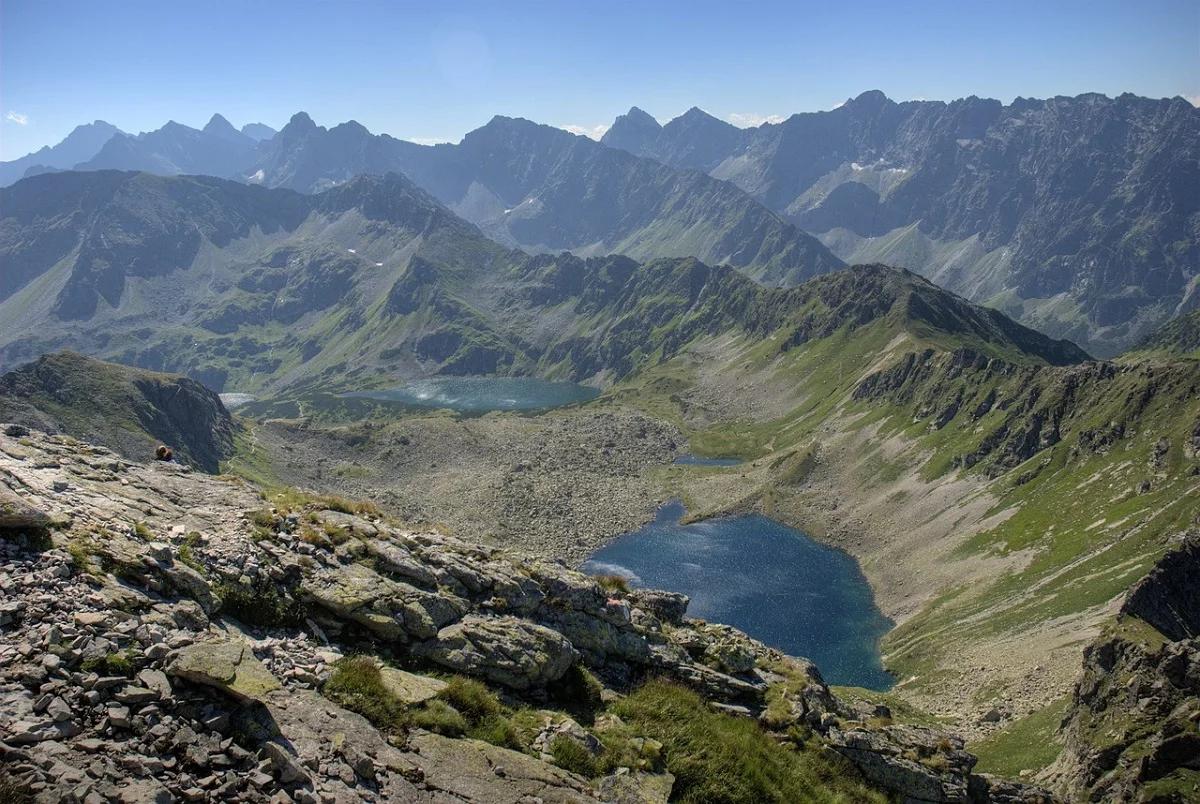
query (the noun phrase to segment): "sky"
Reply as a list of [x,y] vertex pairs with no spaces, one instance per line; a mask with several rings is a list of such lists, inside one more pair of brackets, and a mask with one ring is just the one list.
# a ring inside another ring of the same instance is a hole
[[520,116],[598,137],[614,117],[636,104],[664,122],[694,105],[741,126],[832,107],[868,89],[881,89],[894,100],[959,98],[971,95],[999,98],[1129,92],[1152,97],[1184,96],[1200,105],[1200,2],[1196,0],[1036,0],[895,3],[888,0],[760,2],[689,0],[578,2],[381,2],[118,0],[0,0],[0,159],[11,159],[62,139],[75,125],[101,118],[131,133],[155,129],[170,120],[199,127],[216,111],[237,125],[261,121],[278,128],[300,109],[324,126],[355,119],[373,131],[422,142],[456,141],[497,114]]

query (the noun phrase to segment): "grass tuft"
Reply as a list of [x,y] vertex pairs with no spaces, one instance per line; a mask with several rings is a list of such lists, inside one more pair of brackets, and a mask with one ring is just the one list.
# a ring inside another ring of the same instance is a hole
[[662,742],[667,750],[667,769],[677,778],[671,799],[692,804],[758,804],[762,802],[820,802],[825,803],[884,802],[888,799],[859,781],[856,772],[844,761],[801,746],[790,748],[776,742],[751,720],[713,712],[699,695],[685,688],[665,681],[650,681],[612,708],[634,731]]

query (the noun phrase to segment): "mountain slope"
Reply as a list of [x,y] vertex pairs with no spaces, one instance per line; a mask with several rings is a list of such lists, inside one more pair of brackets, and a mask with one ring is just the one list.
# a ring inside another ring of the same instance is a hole
[[0,163],[0,187],[7,186],[19,180],[32,168],[42,173],[47,169],[69,169],[94,157],[109,139],[124,132],[104,121],[98,120],[92,123],[76,126],[66,138],[54,146],[45,146],[37,151],[17,159]]
[[1200,310],[1194,310],[1170,321],[1151,334],[1134,348],[1130,354],[1152,353],[1175,356],[1200,358]]
[[561,130],[523,120],[499,117],[467,135],[459,145],[422,146],[372,134],[355,122],[328,129],[316,126],[307,115],[299,114],[265,148],[259,161],[243,173],[249,181],[308,192],[318,191],[359,174],[401,172],[499,242],[533,251],[571,251],[583,255],[621,253],[638,259],[690,255],[709,262],[728,262],[769,283],[793,283],[842,265],[823,246],[728,185],[697,173],[676,171],[651,161],[637,159]]
[[656,260],[643,265],[624,257],[531,256],[499,246],[401,176],[363,177],[313,196],[200,177],[165,178],[133,173],[83,172],[34,177],[2,192],[0,254],[15,268],[0,297],[0,353],[10,365],[62,346],[87,350],[131,364],[188,373],[221,390],[232,381],[240,390],[300,383],[308,386],[385,383],[388,377],[448,373],[540,372],[580,378],[626,374],[670,354],[699,335],[736,327],[761,338],[785,331],[788,342],[889,316],[913,333],[969,341],[985,353],[1055,363],[1086,359],[1076,347],[1051,340],[939,290],[910,274],[874,266],[794,289],[767,289],[728,267],[711,268],[693,259]]
[[15,423],[42,431],[62,433],[108,447],[134,461],[148,462],[159,444],[170,445],[177,459],[211,473],[219,472],[219,463],[233,455],[234,424],[216,394],[192,379],[144,371],[88,358],[69,351],[42,356],[36,361],[0,376],[0,421]]
[[[741,130],[694,110],[662,127],[656,135],[627,140],[634,152],[680,167],[696,167],[733,183],[805,229],[816,232],[844,259],[855,262],[884,261],[919,271],[951,289],[992,304],[1052,334],[1070,337],[1108,355],[1132,344],[1179,308],[1200,263],[1200,242],[1195,235],[1200,206],[1200,111],[1182,99],[1153,100],[1126,95],[1111,99],[1096,94],[1044,100],[1017,99],[1011,106],[973,97],[957,101],[894,103],[878,91],[865,93],[832,111],[793,115],[782,123]],[[619,148],[629,124],[621,124],[604,141]]]

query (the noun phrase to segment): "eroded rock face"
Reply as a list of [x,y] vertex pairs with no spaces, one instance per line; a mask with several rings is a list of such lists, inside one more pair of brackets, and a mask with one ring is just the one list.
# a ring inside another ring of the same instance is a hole
[[43,512],[3,485],[0,485],[0,530],[39,531],[47,527],[51,519]]
[[1155,568],[1129,592],[1117,624],[1084,651],[1083,667],[1062,727],[1064,750],[1046,778],[1069,795],[1092,801],[1188,801],[1200,794],[1195,787],[1200,765],[1200,613],[1197,607],[1196,579],[1200,577],[1200,539],[1193,535],[1161,559]]
[[453,671],[475,676],[518,690],[542,687],[561,678],[578,657],[578,653],[564,636],[548,628],[511,617],[492,617],[470,616],[438,632],[435,639],[416,645],[414,653]]
[[1171,641],[1200,637],[1200,584],[1196,581],[1200,573],[1200,536],[1195,536],[1165,555],[1148,575],[1131,589],[1122,607],[1122,614],[1136,617],[1151,625]]

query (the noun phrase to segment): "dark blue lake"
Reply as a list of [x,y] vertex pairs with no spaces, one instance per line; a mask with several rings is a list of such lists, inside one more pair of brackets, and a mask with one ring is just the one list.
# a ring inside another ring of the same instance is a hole
[[895,681],[882,667],[878,641],[893,625],[875,606],[872,592],[856,561],[846,553],[818,543],[801,532],[760,515],[719,518],[686,525],[678,524],[685,510],[678,502],[660,508],[656,521],[598,550],[583,566],[586,572],[622,574],[634,585],[671,590],[690,595],[689,615],[735,626],[768,645],[815,661],[827,683],[885,690]]
[[515,411],[542,410],[594,399],[600,393],[597,389],[569,382],[558,382],[526,377],[438,377],[411,382],[396,388],[377,391],[356,392],[347,396],[394,401],[419,407],[446,408],[465,413],[481,413],[491,411]]

